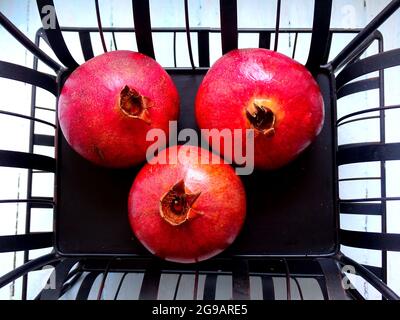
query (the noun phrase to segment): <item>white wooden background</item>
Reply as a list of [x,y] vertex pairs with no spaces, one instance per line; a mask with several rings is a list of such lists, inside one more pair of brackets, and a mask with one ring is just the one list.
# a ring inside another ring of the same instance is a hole
[[[333,0],[332,27],[355,28],[364,27],[390,0]],[[33,40],[36,31],[41,25],[35,0],[0,0],[0,10],[27,35]],[[238,0],[238,27],[274,27],[276,2],[264,0]],[[54,0],[61,26],[96,26],[94,1]],[[28,151],[29,122],[0,115],[0,150]],[[30,115],[30,86],[16,82],[0,79],[0,109]],[[314,0],[282,0],[281,15],[281,27],[297,27],[308,28],[312,26]],[[151,0],[151,20],[154,27],[184,26],[183,0]],[[103,26],[128,27],[132,26],[131,0],[100,0]],[[379,140],[379,120],[369,120],[342,126],[339,131],[339,144]],[[189,0],[191,26],[219,27],[219,0]],[[25,198],[27,170],[0,168],[0,199]],[[1,204],[0,235],[24,233],[24,222],[25,204]],[[32,56],[0,26],[0,59],[26,66],[32,67]],[[340,100],[338,106],[338,117],[353,111],[379,106],[377,89],[364,93],[351,95]],[[380,182],[376,180],[364,180],[360,182],[343,182],[340,186],[340,197],[345,198],[357,197],[367,198],[380,196]],[[341,228],[362,231],[381,231],[380,216],[347,215],[341,213]],[[385,50],[400,47],[400,13],[396,12],[380,29],[383,34]],[[399,67],[394,67],[385,71],[386,105],[398,104],[400,100],[399,79]],[[172,36],[154,35],[156,59],[164,66],[173,66]],[[363,176],[368,177],[380,175],[379,162],[366,164],[341,166],[339,174],[341,178]],[[386,165],[387,173],[387,196],[400,196],[400,161],[388,161]],[[343,252],[363,263],[377,266],[381,265],[380,252],[342,247]],[[400,132],[398,125],[400,118],[400,110],[386,111],[386,138],[388,142],[400,142]],[[400,253],[388,252],[389,267],[388,283],[400,295]],[[52,211],[35,209],[32,214],[32,231],[52,231]],[[35,174],[34,179],[35,196],[52,196],[53,174]],[[400,233],[400,202],[392,201],[387,205],[387,232]],[[0,253],[0,276],[22,263],[22,253]],[[28,298],[33,298],[42,286],[50,271],[40,271],[30,276]],[[177,56],[178,66],[189,66],[185,34],[177,35]],[[299,36],[295,59],[304,63],[309,49],[310,35]],[[0,290],[0,299],[19,299],[21,291],[21,280],[12,285]],[[69,48],[78,62],[84,62],[78,38],[67,33],[65,37]],[[291,56],[295,34],[280,35],[278,51]],[[117,34],[118,49],[137,50],[133,34]],[[351,35],[334,36],[330,57],[334,57],[352,37]],[[370,286],[357,278],[353,280],[366,298],[379,299],[380,295]],[[211,63],[221,55],[220,36],[210,35]],[[54,108],[54,97],[39,89],[37,106]],[[239,38],[239,47],[253,47],[259,45],[257,36],[241,36]],[[92,36],[95,54],[103,53],[99,37]],[[37,116],[53,123],[54,118],[51,112],[40,111]],[[120,275],[109,277],[105,290],[115,287]],[[53,148],[35,148],[35,152],[53,156]],[[52,134],[50,129],[39,124],[35,133]],[[50,250],[37,250],[31,253],[30,258],[40,256]],[[196,39],[193,35],[193,47],[196,64],[197,60]],[[110,49],[114,49],[111,37],[105,36]],[[366,56],[378,51],[376,45],[367,51]],[[181,283],[190,287],[191,279],[187,278]],[[51,72],[48,68],[40,64],[40,71]],[[252,278],[252,285],[257,288],[257,281]],[[277,292],[277,298],[285,297]],[[221,279],[219,285],[227,280]]]

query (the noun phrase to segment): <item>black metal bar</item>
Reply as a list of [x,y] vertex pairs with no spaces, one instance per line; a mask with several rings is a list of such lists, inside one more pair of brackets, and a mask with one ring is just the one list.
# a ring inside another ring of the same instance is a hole
[[232,50],[237,49],[238,45],[238,36],[237,13],[237,0],[220,0],[220,10],[221,30],[222,52],[224,54]]
[[59,70],[63,67],[51,58],[43,51],[38,47],[8,19],[4,14],[0,12],[0,24],[19,42],[28,50],[37,57],[44,63],[52,69],[57,72]]
[[57,127],[53,124],[49,122],[36,118],[29,116],[24,115],[12,112],[0,110],[0,114],[8,115],[9,116],[16,117],[42,123],[43,124],[48,125],[54,128],[56,128]]
[[261,48],[270,49],[271,39],[271,34],[272,33],[263,31],[259,33],[259,48]]
[[304,298],[302,290],[299,282],[297,278],[298,277],[292,277],[295,282],[299,292],[300,298],[300,300],[304,300]]
[[41,233],[34,233],[19,235],[4,236],[0,236],[0,252],[11,252],[36,249],[51,247],[53,244],[53,232],[43,232]]
[[359,61],[347,66],[340,72],[336,78],[337,84],[337,88],[341,87],[348,82],[358,77],[372,72],[391,67],[396,66],[400,64],[400,49],[394,49],[385,52],[376,54],[363,59]]
[[179,273],[177,280],[177,282],[175,286],[174,294],[173,295],[173,299],[174,301],[177,300],[177,297],[181,281],[182,277],[183,274],[181,273]]
[[193,296],[193,300],[197,300],[198,296],[199,282],[199,272],[196,267],[195,274],[194,285]]
[[330,258],[319,258],[318,261],[324,274],[327,294],[329,300],[348,300],[344,290],[342,286],[342,277],[340,272],[339,267],[334,259]]
[[250,300],[250,289],[249,270],[248,261],[241,259],[234,259],[232,263],[232,285],[233,283],[232,296],[233,300]]
[[338,165],[361,162],[375,161],[394,160],[400,160],[400,143],[389,143],[385,144],[375,143],[358,143],[356,144],[351,144],[343,145],[339,146],[337,156],[338,161]]
[[338,124],[337,123],[337,127],[342,126],[346,124],[347,124],[351,123],[365,120],[377,119],[380,117],[378,116],[365,116],[367,117],[363,117],[352,119],[347,121],[341,122]]
[[370,271],[375,275],[382,280],[383,280],[383,269],[382,267],[378,267],[367,265],[362,264],[363,268],[364,267]]
[[329,300],[328,293],[325,280],[324,277],[316,277],[315,280],[317,281],[322,293],[324,301],[325,300]]
[[384,38],[379,30],[376,30],[368,36],[357,48],[357,49],[353,51],[351,55],[346,59],[346,64],[350,65],[356,62],[360,61],[361,57],[376,39],[377,40]]
[[[175,32],[180,33],[185,33],[186,29],[183,27],[155,27],[151,29],[152,32],[161,33],[171,33]],[[249,33],[258,34],[261,32],[265,32],[274,33],[276,28],[238,28],[238,33]],[[61,31],[66,32],[77,32],[81,31],[90,32],[99,32],[98,27],[61,27]],[[103,27],[103,32],[112,32],[131,33],[136,31],[136,28],[122,27]],[[354,28],[350,29],[342,28],[332,28],[329,30],[333,33],[348,34],[355,34],[363,30],[362,28]],[[280,28],[279,31],[281,33],[292,33],[297,32],[303,34],[312,32],[312,28]],[[195,32],[206,31],[210,33],[221,33],[221,28],[207,27],[191,27],[191,32]]]
[[275,34],[274,47],[274,51],[277,51],[278,47],[279,35],[280,22],[281,4],[281,0],[277,0],[276,18],[275,29]]
[[287,300],[292,300],[291,287],[291,279],[289,267],[286,259],[283,259],[284,267],[285,268],[286,282]]
[[46,156],[21,152],[4,150],[0,150],[0,166],[6,167],[19,168],[30,169],[28,168],[42,170],[51,172],[55,172],[55,159]]
[[103,275],[99,288],[97,296],[97,300],[101,300],[102,298],[103,293],[105,285],[106,280],[108,276],[113,259],[110,259],[104,271]]
[[128,274],[126,271],[121,278],[116,291],[114,298],[114,300],[117,300],[121,289],[124,281],[126,277]]
[[174,64],[174,68],[178,67],[177,66],[176,51],[176,32],[174,32],[173,35],[173,54]]
[[379,87],[380,82],[380,78],[378,77],[373,77],[375,78],[371,78],[363,80],[356,81],[343,86],[338,90],[337,95],[337,99],[339,99],[345,96],[355,93],[369,90],[378,89]]
[[57,110],[54,109],[42,107],[36,106],[34,107],[37,109],[48,111],[54,112]]
[[97,21],[98,26],[99,30],[100,37],[103,49],[104,52],[107,53],[107,48],[104,35],[101,19],[100,9],[99,5],[99,1],[97,0],[95,0],[96,15]]
[[399,109],[400,107],[400,105],[394,105],[390,106],[383,106],[376,108],[372,108],[366,109],[348,114],[342,117],[337,120],[337,124],[348,118],[358,115],[364,114],[366,113],[379,111],[384,110]]
[[188,4],[188,0],[184,0],[184,4],[185,20],[185,25],[187,42],[188,50],[189,54],[190,62],[192,69],[195,69],[195,65],[194,64],[192,48],[191,41],[190,26],[189,11]]
[[150,17],[150,11],[149,0],[132,0],[132,4],[134,21],[136,38],[137,43],[138,51],[151,57],[155,58],[152,36],[151,24]]
[[117,50],[118,50],[118,48],[116,40],[115,32],[112,32],[112,37],[114,45],[114,49]]
[[298,38],[298,34],[296,31],[295,36],[294,44],[292,54],[292,60],[293,58],[294,60],[296,51]]
[[199,62],[199,66],[202,67],[209,67],[210,65],[210,59],[209,54],[210,56],[209,41],[209,32],[207,31],[202,31],[198,32],[198,44]]
[[338,55],[332,60],[331,64],[334,69],[340,68],[346,61],[346,60],[359,45],[371,34],[385,21],[400,7],[400,0],[392,0],[364,29],[358,33],[358,34]]
[[[73,70],[79,66],[72,56],[67,47],[61,32],[57,17],[53,0],[37,0],[37,5],[39,12],[43,25],[43,31],[46,35],[48,41],[53,51],[59,60],[67,67],[72,70]],[[44,10],[47,8],[52,8],[52,13],[50,9],[50,14],[54,13],[55,24],[55,28],[48,27],[50,26],[45,25],[45,22],[48,17],[49,11]]]
[[[383,199],[382,197],[378,197],[372,198],[372,197],[370,198],[366,198],[348,199],[340,199],[340,202],[347,203],[354,203],[366,201],[374,202],[378,201],[382,201]],[[400,201],[400,197],[386,197],[385,200],[390,201]]]
[[98,276],[99,276],[100,272],[95,271],[90,273],[89,273],[84,279],[82,282],[76,297],[76,300],[87,300],[91,289],[94,283]]
[[[386,198],[386,162],[381,160],[380,164],[381,186],[381,197],[384,199]],[[379,106],[385,106],[385,101],[384,78],[384,71],[382,68],[379,72]],[[385,130],[386,132],[385,119],[385,111],[381,108],[379,113],[380,123],[380,142],[385,143],[386,139]],[[387,233],[387,219],[386,204],[386,200],[382,201],[381,222],[381,233]],[[387,251],[382,249],[382,256],[381,254],[382,264],[382,277],[379,277],[387,284]],[[380,53],[384,52],[383,43],[383,36],[381,35],[378,39],[378,52]]]
[[346,290],[347,295],[348,294],[352,301],[353,300],[361,301],[366,299],[359,293],[357,289],[350,288]]
[[0,77],[6,78],[31,84],[42,88],[50,92],[55,95],[57,94],[56,78],[53,76],[48,74],[33,70],[29,68],[21,66],[11,63],[3,61],[0,61]]
[[332,4],[332,0],[326,0],[324,1],[315,1],[314,8],[314,13],[311,42],[308,59],[306,65],[306,66],[311,72],[315,72],[319,67],[327,62],[329,51],[328,52],[330,36],[329,38],[330,30],[329,32],[330,25]]
[[37,199],[7,199],[5,200],[0,200],[0,204],[9,203],[25,203],[42,205],[45,207],[43,208],[52,208],[54,205],[54,201],[41,200]]
[[69,290],[74,287],[74,286],[78,281],[81,277],[83,273],[82,271],[77,271],[79,272],[76,272],[70,281],[63,285],[62,289],[61,290],[60,297],[61,297]]
[[204,287],[203,300],[215,300],[216,289],[217,275],[218,274],[207,274],[206,276],[205,283]]
[[198,67],[195,69],[194,70],[190,68],[183,68],[177,67],[179,68],[164,68],[168,73],[173,74],[186,74],[190,71],[192,75],[201,74],[206,74],[209,68],[203,67]]
[[158,264],[157,261],[152,261],[149,266],[146,270],[143,279],[142,285],[139,296],[139,300],[155,300],[157,299],[159,284],[160,282],[161,272]]
[[340,213],[352,214],[367,215],[381,215],[382,205],[381,203],[340,203]]
[[381,250],[396,251],[400,251],[400,234],[379,233],[371,232],[365,232],[344,230],[340,229],[340,235],[341,243],[344,245],[354,247],[369,249]]
[[89,32],[81,31],[79,33],[80,42],[83,54],[85,61],[87,61],[93,58],[94,56],[94,54],[92,46],[91,37]]
[[38,134],[34,134],[34,145],[46,146],[50,147],[54,147],[54,136]]
[[51,253],[28,262],[8,273],[0,277],[0,288],[2,288],[8,284],[23,276],[31,271],[36,270],[52,263],[57,262],[61,259],[54,254],[56,253]]
[[356,177],[352,178],[343,178],[338,180],[339,182],[352,181],[370,180],[381,180],[381,177]]
[[[37,87],[32,85],[31,90],[31,94],[30,117],[35,118],[36,116],[36,111],[35,107],[36,105]],[[29,135],[29,152],[31,155],[34,151],[34,142],[35,122],[30,120]],[[31,211],[32,207],[29,203],[26,207],[25,216],[25,234],[29,234],[31,227]],[[28,199],[32,198],[33,169],[28,169],[27,182],[27,197]],[[22,279],[22,293],[21,297],[23,301],[27,299],[28,281],[28,276],[24,275]],[[44,33],[42,32],[36,32],[35,37],[35,45],[40,48],[40,42],[43,37]],[[23,254],[23,260],[26,264],[29,260],[29,251],[25,250]],[[37,71],[39,62],[37,57],[34,57],[33,62],[33,70]],[[50,47],[50,44],[46,36],[44,36],[46,42]]]
[[400,300],[400,297],[383,282],[376,276],[370,271],[352,259],[349,258],[344,255],[340,255],[338,258],[340,262],[344,265],[350,265],[354,267],[356,272],[366,280],[373,286],[381,293],[383,297],[389,300]]
[[273,280],[271,276],[261,276],[262,285],[263,299],[266,300],[274,300],[275,298],[274,287]]

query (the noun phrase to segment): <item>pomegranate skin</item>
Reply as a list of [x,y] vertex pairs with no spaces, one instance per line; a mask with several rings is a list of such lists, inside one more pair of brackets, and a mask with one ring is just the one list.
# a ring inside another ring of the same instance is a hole
[[146,142],[146,135],[149,130],[155,128],[163,129],[167,134],[169,121],[178,119],[179,111],[179,98],[177,90],[172,80],[162,67],[154,60],[142,54],[129,51],[113,51],[96,57],[88,61],[76,69],[65,82],[58,103],[58,117],[60,126],[67,141],[74,150],[89,161],[101,166],[117,168],[137,165],[145,160],[147,147],[153,142]]
[[[255,129],[254,148],[254,164],[256,168],[266,170],[279,168],[287,164],[297,157],[312,142],[322,129],[324,118],[324,103],[319,87],[307,69],[299,63],[279,53],[265,49],[238,49],[230,52],[219,59],[210,69],[201,83],[196,99],[196,119],[200,129]],[[268,111],[264,117],[263,127],[259,128],[251,122],[248,113],[256,115],[256,105],[263,107]],[[243,150],[246,150],[244,145],[247,138],[244,131],[242,137]],[[221,152],[224,156],[223,140],[221,137]],[[232,153],[226,153],[228,159],[232,157]]]
[[[208,155],[209,151],[193,146],[175,146],[158,153],[157,159],[166,155],[167,164],[146,164],[138,174],[131,189],[128,203],[129,219],[132,230],[139,241],[152,253],[165,260],[182,263],[193,263],[213,257],[228,247],[235,239],[242,227],[246,213],[246,200],[245,191],[240,179],[228,164],[201,164],[195,156]],[[191,207],[191,218],[178,225],[173,225],[161,216],[164,198],[179,181],[184,181],[186,193],[196,194],[194,202]],[[186,161],[171,165],[169,152],[177,152],[189,152]]]

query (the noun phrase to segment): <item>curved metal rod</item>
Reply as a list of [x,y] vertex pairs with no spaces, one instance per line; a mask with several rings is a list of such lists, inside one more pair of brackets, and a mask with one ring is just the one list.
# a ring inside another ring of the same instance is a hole
[[339,127],[346,124],[350,123],[364,120],[378,119],[381,117],[379,116],[367,116],[369,117],[364,117],[353,119],[339,123],[338,125],[337,123],[337,127]]
[[112,32],[112,37],[114,45],[115,50],[117,51],[118,50],[115,34],[115,32]]
[[185,25],[187,40],[188,49],[189,53],[190,63],[193,70],[195,69],[194,61],[193,57],[191,41],[190,30],[189,13],[188,4],[188,0],[185,0],[184,2],[185,20]]
[[104,53],[107,53],[107,49],[105,41],[103,29],[102,25],[100,12],[99,1],[97,0],[95,0],[96,14],[99,31],[100,36]]
[[121,278],[121,279],[117,288],[117,290],[114,297],[114,300],[117,300],[124,281],[126,277],[129,273],[127,272],[125,272]]
[[177,295],[181,280],[182,276],[182,273],[180,273],[178,277],[177,282],[174,293],[173,300],[176,300],[177,299]]
[[298,37],[298,32],[296,32],[295,34],[294,47],[293,45],[292,59],[296,58],[295,57],[296,50]]
[[0,114],[8,115],[9,116],[16,117],[42,123],[43,124],[48,125],[54,128],[55,129],[57,128],[56,125],[53,124],[44,120],[43,120],[29,116],[24,115],[12,112],[11,112],[0,110]]
[[374,108],[371,108],[355,112],[351,113],[340,118],[336,121],[336,125],[338,126],[340,122],[341,122],[346,119],[354,116],[366,113],[378,111],[395,109],[399,109],[400,107],[400,105],[394,105],[390,106],[386,106]]
[[0,11],[0,24],[18,41],[28,50],[34,55],[38,58],[44,63],[56,72],[62,69],[62,66],[55,61],[43,51],[23,33],[2,13]]
[[83,272],[84,271],[80,270],[79,271],[75,273],[75,274],[68,283],[64,284],[62,288],[60,293],[60,297],[61,297],[70,289],[76,284],[83,274]]
[[193,296],[193,300],[197,300],[198,291],[199,281],[199,272],[197,268],[195,271],[194,288]]
[[283,260],[285,268],[286,275],[286,279],[287,295],[287,300],[291,300],[291,282],[290,280],[291,278],[288,264],[286,259],[284,258]]
[[389,300],[400,300],[400,297],[393,291],[380,279],[374,274],[366,268],[350,258],[342,254],[337,257],[340,264],[346,265],[350,265],[354,267],[356,272],[373,286],[381,293],[383,297]]
[[1,288],[30,272],[40,268],[54,262],[58,262],[62,259],[54,253],[51,253],[30,261],[10,272],[1,277],[0,278],[0,288]]
[[296,277],[292,277],[292,278],[295,282],[299,292],[300,298],[302,300],[304,300],[304,298],[302,290],[297,278]]
[[113,257],[108,263],[104,272],[102,280],[100,285],[98,294],[97,296],[97,300],[101,300],[105,285],[105,282],[109,273],[111,264],[114,259]]

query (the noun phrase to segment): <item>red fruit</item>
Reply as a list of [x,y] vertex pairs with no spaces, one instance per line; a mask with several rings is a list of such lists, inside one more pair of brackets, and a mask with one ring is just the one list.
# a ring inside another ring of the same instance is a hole
[[178,119],[179,110],[179,99],[177,90],[170,77],[156,61],[142,54],[128,51],[114,51],[93,58],[76,69],[65,82],[59,99],[58,108],[59,123],[67,141],[73,149],[85,158],[99,165],[110,167],[126,167],[135,165],[145,160],[147,147],[153,142],[146,142],[146,133],[153,128],[163,129],[167,134],[169,121]]
[[[239,233],[245,219],[246,205],[245,192],[240,179],[229,165],[223,163],[219,164],[200,164],[200,157],[206,157],[210,155],[209,151],[193,146],[176,146],[162,151],[157,155],[156,160],[166,158],[166,164],[146,164],[137,176],[130,191],[129,202],[129,218],[132,229],[139,241],[152,253],[166,260],[184,263],[191,263],[207,259],[221,252],[231,244]],[[178,151],[187,155],[184,160],[173,163],[171,154]]]
[[[263,49],[242,49],[232,51],[220,58],[210,69],[206,75],[199,89],[196,99],[196,116],[198,124],[202,129],[255,129],[254,150],[254,162],[256,168],[265,169],[275,169],[287,164],[309,145],[319,133],[323,125],[324,113],[323,100],[318,85],[305,67],[299,63],[279,53]],[[246,139],[245,132],[243,132],[242,140],[244,145]],[[230,159],[233,154],[226,154]]]

